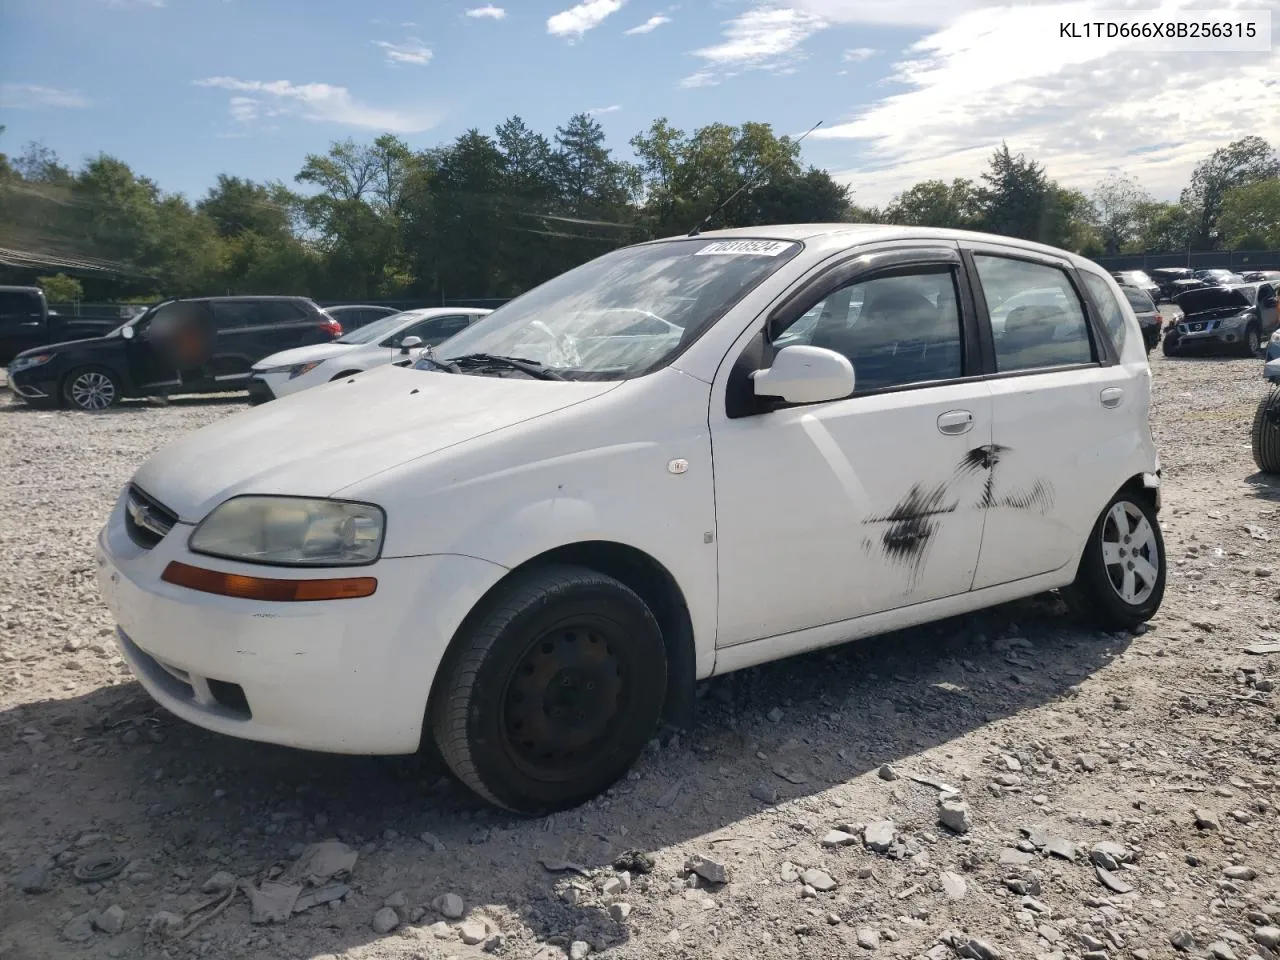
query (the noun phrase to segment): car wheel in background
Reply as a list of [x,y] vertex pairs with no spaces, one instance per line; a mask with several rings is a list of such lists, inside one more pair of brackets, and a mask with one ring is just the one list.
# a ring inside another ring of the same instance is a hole
[[1273,386],[1259,402],[1256,409],[1251,432],[1251,442],[1253,459],[1260,471],[1271,474],[1280,473],[1280,386]]
[[585,568],[559,565],[528,570],[501,586],[463,626],[438,675],[429,718],[439,751],[454,775],[479,796],[504,809],[524,815],[540,815],[577,806],[604,791],[631,767],[655,731],[665,697],[667,674],[664,640],[652,611],[631,589],[613,578]]
[[1180,355],[1180,348],[1176,339],[1165,336],[1162,341],[1162,351],[1165,356],[1170,357],[1175,357]]
[[72,371],[63,382],[62,396],[67,405],[76,409],[92,412],[104,410],[116,405],[121,397],[121,386],[117,377],[109,371],[100,367],[83,367]]
[[1256,357],[1259,353],[1261,349],[1261,336],[1258,328],[1255,324],[1250,324],[1246,331],[1245,337],[1242,339],[1240,348],[1243,356],[1250,357]]
[[1102,512],[1090,533],[1074,582],[1067,592],[1069,601],[1079,614],[1103,629],[1131,629],[1153,617],[1162,603],[1166,577],[1164,543],[1154,507],[1147,496],[1140,492],[1123,491],[1114,497]]

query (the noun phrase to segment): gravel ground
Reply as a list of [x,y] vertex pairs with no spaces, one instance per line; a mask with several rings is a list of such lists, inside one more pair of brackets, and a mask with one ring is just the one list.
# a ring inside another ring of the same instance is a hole
[[[1165,360],[1156,353],[1153,428],[1165,471],[1164,526],[1172,565],[1163,611],[1138,635],[1102,634],[1075,626],[1052,596],[730,675],[702,686],[697,730],[652,751],[606,798],[570,813],[524,823],[490,812],[413,760],[323,757],[212,736],[162,713],[126,675],[92,579],[91,540],[127,476],[161,442],[241,409],[239,399],[131,405],[100,417],[0,406],[0,798],[0,958],[312,958],[579,957],[833,958],[837,957],[1120,958],[1280,956],[1280,903],[1277,771],[1280,729],[1273,687],[1280,653],[1249,654],[1248,645],[1276,641],[1280,486],[1254,472],[1247,429],[1263,385],[1257,360]],[[343,896],[271,924],[253,924],[247,885],[261,901],[281,868],[289,880],[309,843],[347,843],[357,862],[321,892]],[[127,859],[123,871],[100,883],[78,881],[76,867],[112,865],[111,855]]]

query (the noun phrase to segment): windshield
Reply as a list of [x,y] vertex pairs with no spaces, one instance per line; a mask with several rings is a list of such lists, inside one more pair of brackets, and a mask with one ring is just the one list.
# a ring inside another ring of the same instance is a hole
[[334,342],[346,344],[368,344],[394,332],[401,325],[410,319],[418,317],[419,313],[415,311],[406,311],[381,318],[348,333],[339,338]]
[[761,239],[717,240],[700,238],[634,246],[617,250],[552,279],[482,319],[435,350],[436,360],[447,361],[476,353],[529,359],[568,379],[616,380],[636,377],[658,369],[699,336],[756,285],[799,251],[799,243]]

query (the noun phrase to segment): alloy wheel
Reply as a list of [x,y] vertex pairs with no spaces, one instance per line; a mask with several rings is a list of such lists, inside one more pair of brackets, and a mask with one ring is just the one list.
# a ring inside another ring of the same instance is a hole
[[106,374],[96,371],[86,371],[76,376],[72,382],[68,391],[72,403],[80,409],[96,411],[108,408],[115,402],[117,391],[114,381]]
[[1145,602],[1155,589],[1162,560],[1155,533],[1147,519],[1137,506],[1121,499],[1112,506],[1102,526],[1101,535],[1101,549],[1107,577],[1116,593],[1126,604],[1136,606]]

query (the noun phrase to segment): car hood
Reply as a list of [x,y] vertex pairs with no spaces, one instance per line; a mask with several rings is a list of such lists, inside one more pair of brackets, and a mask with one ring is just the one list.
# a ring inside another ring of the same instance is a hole
[[1238,289],[1222,287],[1208,287],[1201,289],[1188,291],[1177,296],[1173,302],[1187,315],[1229,309],[1240,311],[1248,310],[1252,305],[1247,295]]
[[47,344],[26,350],[18,354],[15,358],[27,356],[44,354],[69,349],[74,349],[78,352],[105,351],[119,351],[127,341],[116,335],[106,336]]
[[254,364],[252,369],[260,371],[275,367],[327,360],[367,345],[353,344],[341,344],[334,341],[295,348],[275,353]]
[[604,394],[621,385],[617,382],[560,382],[422,371],[386,365],[352,380],[325,384],[233,415],[164,446],[137,471],[133,482],[188,522],[198,522],[217,504],[238,493],[328,496],[380,472],[482,436],[521,424]]

